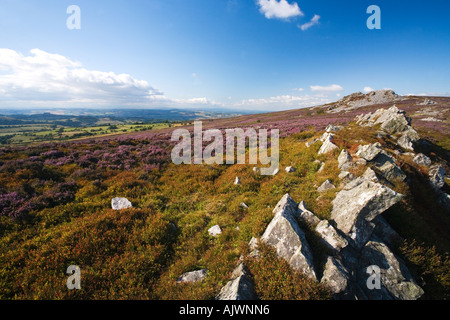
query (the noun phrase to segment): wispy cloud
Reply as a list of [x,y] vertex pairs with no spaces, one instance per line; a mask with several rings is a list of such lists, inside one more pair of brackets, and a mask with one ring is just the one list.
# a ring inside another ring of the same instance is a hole
[[271,111],[292,109],[308,107],[325,104],[332,101],[326,97],[317,95],[280,95],[266,98],[252,99],[246,99],[236,103],[233,107],[238,107],[244,109],[271,110]]
[[300,25],[299,24],[299,28],[303,31],[305,31],[307,30],[313,26],[319,24],[320,16],[316,14],[317,15],[314,15],[312,19],[308,22],[304,24]]
[[260,12],[264,14],[266,18],[270,19],[274,18],[283,19],[287,19],[298,16],[304,16],[304,14],[301,10],[296,2],[290,3],[286,0],[256,0],[260,8]]
[[325,86],[321,86],[317,85],[313,86],[310,86],[310,88],[312,92],[327,93],[343,91],[345,89],[341,86],[336,84],[331,84],[333,85]]

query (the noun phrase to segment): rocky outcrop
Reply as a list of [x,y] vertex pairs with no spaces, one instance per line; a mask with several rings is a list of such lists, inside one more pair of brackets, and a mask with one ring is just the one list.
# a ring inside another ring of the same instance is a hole
[[331,214],[331,218],[335,221],[336,227],[351,239],[355,247],[360,248],[367,242],[371,235],[375,226],[371,222],[377,216],[398,202],[402,199],[402,195],[378,183],[373,182],[362,177],[360,177],[346,185],[337,195],[332,202],[333,206]]
[[399,139],[397,140],[397,144],[404,149],[409,150],[414,150],[414,143],[420,140],[420,138],[418,134],[415,130],[410,127],[410,128],[403,132]]
[[190,271],[192,272],[187,272],[183,274],[177,279],[177,283],[187,283],[198,282],[203,281],[207,274],[207,269],[200,269],[202,270]]
[[379,124],[381,124],[380,128],[385,132],[392,134],[405,131],[410,128],[410,119],[405,116],[405,112],[399,110],[394,104],[394,106],[386,110],[382,108],[378,110],[373,113],[364,114],[356,117],[356,123],[363,126],[373,126]]
[[311,278],[316,279],[316,276],[313,263],[313,256],[305,236],[304,232],[300,227],[296,219],[298,215],[297,205],[290,195],[286,194],[277,205],[274,210],[275,215],[262,236],[261,241],[275,248],[278,255],[286,260],[293,268],[302,272]]
[[249,274],[243,263],[241,263],[233,272],[230,281],[224,286],[216,297],[216,300],[257,300],[258,298],[255,292],[254,287]]
[[360,108],[365,106],[372,105],[390,103],[394,102],[401,99],[394,91],[390,90],[375,90],[377,91],[372,91],[366,94],[360,92],[351,94],[344,97],[329,108],[327,112],[332,113],[336,113],[348,111]]
[[111,206],[113,210],[121,210],[133,207],[131,202],[128,199],[119,197],[116,197],[111,200]]

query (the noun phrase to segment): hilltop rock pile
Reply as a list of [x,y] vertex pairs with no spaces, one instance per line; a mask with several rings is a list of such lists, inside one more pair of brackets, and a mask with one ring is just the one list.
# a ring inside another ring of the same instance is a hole
[[377,90],[364,94],[360,92],[351,94],[344,97],[333,105],[329,107],[327,113],[338,113],[352,110],[371,105],[390,103],[397,101],[401,99],[394,91],[390,90]]
[[[382,143],[361,144],[354,153],[343,148],[337,159],[341,184],[338,188],[328,179],[316,191],[321,192],[335,189],[336,195],[333,201],[329,220],[322,220],[307,208],[303,201],[297,204],[289,194],[285,194],[278,203],[273,211],[274,216],[259,240],[275,249],[278,256],[286,260],[291,266],[309,277],[330,287],[335,299],[386,299],[415,300],[423,296],[424,292],[401,258],[392,251],[393,245],[404,240],[382,216],[384,212],[401,201],[404,196],[392,189],[396,182],[406,180],[407,176],[400,167],[396,157],[402,154],[413,157],[413,163],[422,166],[428,170],[430,184],[439,196],[439,202],[450,211],[450,196],[442,191],[445,184],[445,172],[441,164],[432,164],[432,160],[424,154],[395,152],[383,150]],[[404,113],[394,106],[386,110],[382,109],[356,118],[357,124],[372,127],[379,124],[381,131],[378,138],[381,140],[395,138],[398,146],[407,150],[414,150],[414,143],[419,140],[419,135],[411,126],[411,121]],[[232,278],[218,295],[217,299],[257,299],[245,267],[241,264],[234,272]],[[340,148],[332,142],[335,132],[343,129],[329,126],[321,138],[311,141],[307,146],[322,140],[322,145],[318,153],[324,154]],[[318,237],[313,243],[320,243],[327,248],[325,259],[320,265],[313,249],[308,242],[309,237]],[[368,285],[372,272],[379,272],[381,287],[377,290]],[[251,257],[258,258],[258,239],[253,237],[249,244]],[[363,171],[352,169],[366,167],[365,171],[356,178],[354,173]],[[396,99],[395,94],[387,92],[387,100]],[[368,96],[376,100],[380,93],[376,93]],[[348,98],[350,100],[360,97],[359,95]],[[305,233],[305,228],[314,232]]]

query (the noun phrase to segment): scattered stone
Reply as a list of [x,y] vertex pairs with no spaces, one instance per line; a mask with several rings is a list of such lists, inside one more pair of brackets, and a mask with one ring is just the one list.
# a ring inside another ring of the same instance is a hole
[[257,167],[253,167],[253,172],[255,173],[259,173],[260,171],[261,170]]
[[430,158],[425,155],[421,153],[419,153],[413,158],[413,162],[419,165],[428,166],[432,165],[430,164],[432,163]]
[[376,157],[383,151],[381,147],[381,144],[377,142],[378,143],[368,144],[370,145],[359,146],[357,151],[356,154],[358,157],[362,158],[367,161],[371,161]]
[[335,145],[332,141],[332,140],[327,139],[322,145],[318,152],[318,154],[325,154],[333,151],[339,148]]
[[317,190],[318,192],[322,193],[332,189],[334,189],[336,188],[332,183],[331,181],[327,179]]
[[177,283],[190,283],[203,281],[207,274],[207,269],[200,269],[202,270],[190,271],[192,272],[187,272],[183,274],[177,279]]
[[131,202],[128,199],[124,198],[116,197],[111,200],[111,206],[113,210],[120,210],[124,209],[131,208],[133,207]]
[[246,209],[250,208],[247,206],[249,205],[247,205],[243,202],[239,205],[242,207]]
[[337,228],[349,237],[353,241],[353,245],[358,248],[362,247],[370,237],[375,226],[371,222],[374,218],[401,200],[403,196],[400,194],[380,184],[368,180],[362,177],[360,177],[345,186],[336,196],[332,202],[333,206],[331,214],[331,217],[336,223]]
[[287,173],[291,173],[296,171],[296,169],[294,167],[290,166],[289,166],[285,168],[285,170]]
[[222,231],[220,227],[221,226],[216,225],[214,226],[209,229],[208,230],[209,235],[210,235],[214,237],[216,237],[222,233]]
[[312,254],[303,231],[298,224],[294,215],[297,211],[297,205],[287,193],[280,201],[274,210],[275,216],[270,223],[260,240],[275,248],[278,255],[287,261],[293,268],[298,270],[313,279],[317,279],[314,269]]
[[236,177],[234,183],[234,185],[240,185],[241,183],[240,178],[238,177]]
[[233,272],[230,280],[220,291],[215,300],[257,300],[257,296],[255,292],[253,284],[246,268],[242,262]]
[[445,172],[441,164],[437,164],[432,166],[431,166],[429,170],[429,178],[431,183],[435,188],[440,189],[445,185]]
[[348,245],[348,243],[346,239],[340,235],[338,233],[334,227],[326,220],[321,220],[314,230],[321,236],[321,240],[331,249],[334,251],[339,252],[340,250]]

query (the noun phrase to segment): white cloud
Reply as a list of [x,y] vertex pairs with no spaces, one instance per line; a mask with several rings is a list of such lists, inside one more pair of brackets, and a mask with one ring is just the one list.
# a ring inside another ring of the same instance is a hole
[[374,91],[370,86],[365,86],[367,87],[364,87],[363,91],[366,93],[368,93]]
[[30,50],[30,55],[26,56],[13,50],[0,48],[0,99],[3,105],[20,106],[20,105],[33,106],[44,105],[48,107],[52,105],[66,106],[88,104],[92,106],[100,106],[105,105],[116,106],[146,105],[156,101],[163,101],[164,97],[160,91],[149,85],[146,81],[136,79],[128,74],[117,74],[113,72],[107,72],[85,69],[81,64],[61,55],[48,53],[39,49]]
[[301,92],[305,91],[304,90],[303,88],[294,88],[293,90]]
[[304,24],[299,26],[299,28],[303,31],[305,31],[315,25],[319,24],[320,16],[316,14],[315,14],[312,19],[308,22]]
[[314,92],[327,93],[343,91],[345,89],[341,86],[336,84],[331,84],[333,85],[325,86],[317,86],[319,85],[314,86],[310,86],[311,91]]
[[297,3],[295,2],[291,4],[286,1],[288,0],[258,0],[258,4],[260,8],[260,12],[264,14],[266,18],[271,19],[271,18],[286,19],[293,17],[300,16],[304,15],[300,9]]

